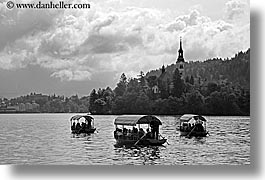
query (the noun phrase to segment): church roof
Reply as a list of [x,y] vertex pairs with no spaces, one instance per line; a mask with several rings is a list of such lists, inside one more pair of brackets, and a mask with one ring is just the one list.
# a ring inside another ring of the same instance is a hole
[[170,73],[166,72],[165,72],[161,73],[161,74],[158,78],[159,81],[167,81],[167,79],[171,80],[171,78],[172,78]]

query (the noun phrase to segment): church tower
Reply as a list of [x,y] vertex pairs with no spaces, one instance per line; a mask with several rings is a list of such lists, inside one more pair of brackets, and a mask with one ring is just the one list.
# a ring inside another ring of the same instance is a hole
[[182,79],[184,79],[184,65],[185,61],[183,55],[182,43],[182,39],[180,36],[180,47],[178,51],[178,57],[176,63],[178,69]]

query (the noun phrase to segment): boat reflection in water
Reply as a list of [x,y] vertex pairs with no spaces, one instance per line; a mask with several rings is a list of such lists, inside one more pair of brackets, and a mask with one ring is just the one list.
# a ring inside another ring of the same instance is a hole
[[161,157],[160,150],[161,146],[130,146],[132,147],[124,146],[115,146],[115,153],[120,159],[121,161],[124,157],[124,162],[125,160],[128,165],[130,164],[135,165],[150,165],[159,164],[159,160]]

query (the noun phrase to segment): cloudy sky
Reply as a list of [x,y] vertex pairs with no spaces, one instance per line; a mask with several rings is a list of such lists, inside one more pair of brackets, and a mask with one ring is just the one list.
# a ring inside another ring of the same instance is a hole
[[[164,62],[165,65],[175,63],[179,42],[179,37],[182,36],[183,40],[184,56],[186,61],[203,60],[214,57],[230,57],[239,51],[244,51],[250,47],[250,31],[249,0],[243,0],[111,0],[77,0],[72,2],[79,2],[90,3],[91,9],[45,10],[16,9],[8,10],[4,3],[0,3],[0,97],[14,97],[34,92],[48,94],[70,95],[77,94],[81,96],[90,94],[90,89],[109,86],[113,88],[123,71],[129,77],[133,77],[141,71],[146,72],[153,69],[159,69]],[[16,0],[16,2],[31,2],[28,0]]]

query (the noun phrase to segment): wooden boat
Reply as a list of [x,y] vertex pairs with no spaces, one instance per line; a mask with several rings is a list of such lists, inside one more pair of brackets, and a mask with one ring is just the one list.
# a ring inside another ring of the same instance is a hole
[[86,134],[94,133],[96,129],[94,126],[94,118],[92,116],[88,115],[76,115],[70,118],[71,125],[71,131],[73,134],[88,133]]
[[185,114],[179,118],[180,122],[180,132],[181,136],[186,136],[190,137],[192,136],[199,137],[203,137],[207,136],[208,132],[206,129],[206,118],[200,115],[190,114]]
[[[162,125],[161,121],[155,116],[149,115],[124,115],[117,117],[114,121],[114,122],[116,129],[114,132],[114,138],[116,139],[117,145],[142,145],[146,146],[150,145],[159,146],[164,144],[167,140],[159,134],[159,125]],[[146,133],[140,126],[144,124],[148,126]],[[138,128],[134,127],[138,125]],[[129,129],[125,128],[128,127]]]

